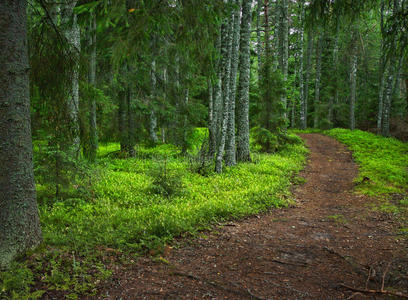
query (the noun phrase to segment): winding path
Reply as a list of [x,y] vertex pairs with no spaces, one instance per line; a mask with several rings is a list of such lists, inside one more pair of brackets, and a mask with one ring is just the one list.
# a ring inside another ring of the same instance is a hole
[[302,174],[306,179],[306,183],[296,188],[294,194],[297,200],[296,207],[274,210],[267,214],[253,217],[237,222],[225,224],[192,240],[185,239],[179,240],[177,249],[167,249],[163,260],[143,258],[124,269],[116,271],[109,286],[98,297],[102,299],[378,299],[386,295],[357,293],[341,285],[364,289],[381,289],[383,278],[385,288],[392,286],[402,292],[408,293],[408,260],[406,244],[395,235],[396,223],[389,214],[374,211],[367,205],[375,200],[353,193],[353,179],[357,174],[357,168],[349,151],[341,144],[329,137],[318,134],[302,134],[311,152],[306,169]]

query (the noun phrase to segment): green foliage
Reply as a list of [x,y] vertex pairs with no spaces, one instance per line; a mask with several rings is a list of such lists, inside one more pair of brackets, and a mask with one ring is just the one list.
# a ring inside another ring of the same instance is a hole
[[164,197],[169,198],[172,196],[176,196],[181,193],[182,189],[182,183],[181,179],[182,174],[176,169],[169,169],[167,165],[167,160],[156,162],[156,164],[149,172],[149,176],[152,177],[152,184],[150,188],[150,191],[155,194],[160,195]]
[[284,133],[274,134],[268,130],[257,126],[251,129],[250,133],[250,137],[251,147],[253,151],[272,153],[280,150],[288,145],[300,144],[304,143],[297,135]]
[[375,196],[383,194],[404,193],[408,187],[408,144],[393,138],[386,138],[370,133],[358,130],[351,131],[344,129],[335,129],[324,132],[335,138],[349,147],[353,152],[353,157],[359,165],[359,174],[356,180],[359,190],[366,194]]

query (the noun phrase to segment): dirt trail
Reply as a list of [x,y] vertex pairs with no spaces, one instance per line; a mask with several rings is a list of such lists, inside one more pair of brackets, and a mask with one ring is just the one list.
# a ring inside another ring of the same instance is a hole
[[396,223],[390,215],[370,210],[367,205],[372,199],[353,193],[353,179],[357,174],[357,168],[349,151],[334,139],[318,134],[302,134],[311,152],[307,166],[302,175],[308,181],[295,189],[294,194],[298,203],[296,207],[272,211],[267,214],[221,226],[192,240],[180,239],[178,248],[170,250],[164,257],[170,264],[148,258],[142,258],[127,268],[118,270],[109,285],[100,295],[100,299],[349,299],[386,299],[386,295],[355,293],[340,285],[344,284],[356,288],[381,289],[383,274],[385,288],[392,286],[401,292],[408,293],[408,260],[406,244],[395,235]]

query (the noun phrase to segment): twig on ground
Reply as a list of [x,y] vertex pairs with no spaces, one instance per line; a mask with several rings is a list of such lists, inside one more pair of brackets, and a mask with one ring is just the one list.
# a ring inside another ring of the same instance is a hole
[[397,296],[399,297],[408,299],[408,295],[398,292],[394,292],[386,290],[381,290],[363,289],[355,288],[344,284],[340,284],[340,286],[355,292],[357,292],[365,294],[381,294],[393,296]]
[[280,264],[284,264],[296,266],[307,266],[307,263],[297,263],[287,262],[275,259],[270,260],[273,262],[275,262]]
[[389,262],[386,268],[383,273],[382,277],[381,290],[382,291],[384,291],[385,278],[391,264],[391,262]]

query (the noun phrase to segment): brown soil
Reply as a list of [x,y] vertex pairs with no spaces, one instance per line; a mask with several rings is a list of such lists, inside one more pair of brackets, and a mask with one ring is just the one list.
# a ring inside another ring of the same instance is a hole
[[180,239],[173,248],[167,248],[161,259],[144,257],[125,267],[117,268],[110,282],[99,295],[98,299],[364,299],[401,298],[378,293],[359,293],[342,285],[362,289],[380,290],[383,283],[384,289],[408,294],[408,268],[407,243],[396,234],[397,222],[388,214],[372,210],[368,205],[376,200],[354,193],[353,179],[358,171],[351,154],[344,146],[333,139],[320,134],[302,134],[311,152],[307,166],[302,175],[306,178],[306,183],[293,191],[297,202],[296,207],[274,210],[266,214],[218,226],[210,232],[201,233],[200,237]]

